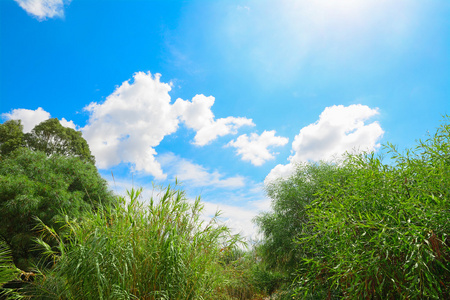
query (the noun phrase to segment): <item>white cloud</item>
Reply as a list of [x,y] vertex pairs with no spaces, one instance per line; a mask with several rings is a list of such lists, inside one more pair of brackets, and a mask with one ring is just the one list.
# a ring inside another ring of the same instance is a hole
[[179,99],[172,105],[170,96],[171,84],[160,82],[160,73],[152,77],[151,73],[138,72],[133,75],[134,82],[124,81],[102,104],[92,103],[84,109],[90,113],[89,123],[81,129],[100,168],[107,168],[124,162],[133,164],[135,170],[144,172],[152,175],[157,179],[165,179],[166,177],[159,162],[154,158],[157,153],[155,149],[165,137],[177,131],[180,121],[184,122],[188,128],[194,129],[196,133],[193,143],[203,146],[220,136],[228,134],[234,134],[239,127],[245,125],[254,125],[250,119],[230,117],[215,120],[211,108],[214,103],[214,97],[207,97],[203,95],[197,95],[190,101]]
[[23,127],[25,133],[31,132],[34,127],[40,123],[50,118],[50,113],[47,112],[40,107],[36,110],[22,109],[15,109],[10,112],[12,113],[2,113],[2,117],[8,120],[21,120]]
[[196,95],[192,100],[192,102],[186,101],[179,99],[175,102],[174,107],[181,119],[187,127],[193,129],[197,132],[194,138],[194,144],[201,146],[205,145],[216,139],[217,137],[232,134],[236,134],[238,128],[245,125],[250,126],[255,126],[251,119],[233,117],[221,118],[214,121],[214,115],[211,110],[212,105],[214,104],[215,98],[211,96],[207,97],[203,95]]
[[210,218],[214,216],[215,212],[219,211],[221,212],[220,219],[227,226],[231,229],[233,234],[239,233],[244,237],[248,239],[257,239],[257,228],[255,224],[253,224],[252,220],[260,211],[252,207],[243,207],[231,205],[221,204],[223,203],[218,204],[206,201],[202,201],[204,208],[203,212],[206,218],[204,219]]
[[160,180],[166,178],[159,164],[155,159],[156,152],[154,148],[162,141],[165,136],[175,132],[178,127],[178,120],[172,109],[169,93],[172,87],[168,84],[160,82],[160,75],[156,74],[153,78],[150,73],[137,72],[134,76],[134,82],[124,81],[102,104],[91,103],[84,109],[90,113],[89,122],[82,130],[84,138],[87,140],[100,168],[107,168],[123,162],[134,164],[136,170],[148,172]]
[[70,3],[70,1],[56,0],[15,0],[20,6],[23,9],[28,13],[36,17],[40,21],[44,20],[48,18],[60,17],[60,18],[64,17],[64,5]]
[[253,133],[250,136],[250,137],[245,134],[238,137],[235,142],[234,140],[229,142],[227,146],[231,146],[237,148],[237,154],[241,155],[244,161],[250,161],[254,166],[259,166],[266,162],[266,161],[274,159],[274,153],[269,151],[267,147],[278,146],[283,146],[288,142],[288,138],[282,137],[276,137],[275,134],[276,133],[273,129],[272,131],[265,131],[260,135]]
[[59,120],[61,125],[65,127],[67,127],[75,130],[79,130],[78,126],[71,120],[69,121],[64,118],[60,119],[62,120]]
[[158,161],[173,178],[176,178],[182,182],[188,184],[193,187],[197,187],[212,186],[216,188],[234,188],[243,187],[245,184],[245,180],[243,176],[225,177],[217,171],[210,172],[202,166],[175,155],[172,153],[165,153],[165,154],[158,156]]
[[295,163],[309,161],[331,160],[347,152],[372,151],[379,147],[378,140],[383,136],[384,132],[377,121],[367,124],[364,122],[378,114],[378,110],[369,108],[368,106],[358,104],[345,107],[343,105],[327,107],[321,114],[318,121],[301,129],[299,133],[295,138],[292,144],[292,151],[295,153],[289,159],[289,164],[276,166],[269,174],[266,178],[267,182],[279,177],[285,177],[293,173]]
[[264,181],[265,185],[279,178],[286,178],[293,174],[295,170],[295,162],[291,161],[291,162],[285,165],[279,164],[272,169],[266,177]]

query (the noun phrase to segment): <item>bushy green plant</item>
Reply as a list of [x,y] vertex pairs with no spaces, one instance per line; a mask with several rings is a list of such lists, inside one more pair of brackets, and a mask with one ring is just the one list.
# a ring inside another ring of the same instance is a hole
[[229,299],[237,299],[241,300],[248,299],[261,299],[269,297],[278,288],[286,283],[286,277],[282,274],[267,267],[266,263],[261,259],[257,246],[255,245],[249,250],[237,249],[232,251],[228,251],[224,256],[222,260],[225,270],[227,280],[224,291],[226,295]]
[[97,208],[115,201],[115,196],[108,190],[106,181],[101,177],[93,164],[84,161],[77,157],[69,157],[55,154],[49,157],[45,153],[24,148],[19,148],[2,158],[0,166],[0,237],[11,249],[16,266],[24,270],[29,270],[39,257],[39,253],[33,251],[34,245],[33,238],[39,236],[34,228],[37,223],[34,218],[38,217],[46,224],[56,228],[57,222],[65,214],[71,217],[80,217],[83,211],[92,207]]
[[308,249],[301,247],[295,242],[297,238],[305,234],[305,225],[309,220],[307,209],[310,204],[318,198],[318,192],[329,187],[329,183],[335,181],[344,181],[349,176],[348,172],[343,172],[342,168],[336,165],[323,163],[311,164],[304,163],[296,165],[296,170],[294,174],[288,178],[284,179],[279,179],[266,185],[266,190],[267,194],[272,200],[272,211],[260,214],[254,220],[263,235],[263,239],[258,246],[258,251],[267,266],[272,269],[280,271],[292,279],[294,273],[302,259],[307,253]]
[[[70,232],[64,239],[56,236],[59,242],[59,250],[53,250],[42,240],[38,241],[55,260],[54,268],[50,271],[43,272],[41,279],[36,281],[28,293],[37,299],[221,299],[220,286],[224,285],[224,268],[220,262],[223,255],[235,247],[240,240],[239,236],[231,234],[228,228],[218,223],[217,215],[208,223],[204,223],[201,219],[202,206],[199,198],[192,203],[185,198],[184,192],[169,188],[157,199],[151,199],[148,205],[139,200],[141,190],[132,190],[128,193],[129,199],[121,198],[120,203],[115,209],[105,209],[90,213],[80,222],[67,221],[66,225]],[[54,235],[53,231],[47,228],[46,232]]]
[[287,270],[294,270],[296,276],[291,286],[279,291],[275,297],[282,299],[342,299],[445,299],[450,297],[450,124],[446,122],[424,141],[419,141],[417,148],[401,153],[389,143],[385,148],[390,156],[389,164],[384,164],[381,158],[369,153],[348,156],[342,161],[334,163],[305,164],[299,165],[295,174],[289,178],[279,180],[268,186],[268,194],[273,200],[273,212],[260,215],[256,220],[262,231],[264,238],[261,248],[267,253],[263,257],[272,269],[278,265]]
[[299,246],[309,251],[310,255],[303,257],[303,265],[298,271],[297,288],[300,296],[304,297],[324,290],[328,290],[328,296],[336,295],[348,299],[444,299],[450,297],[450,250],[449,246],[450,218],[450,124],[443,124],[435,134],[412,150],[408,150],[403,154],[398,152],[393,146],[389,146],[392,162],[388,165],[372,154],[349,155],[341,169],[353,172],[344,182],[330,181],[329,187],[318,190],[316,198],[307,209],[309,221],[303,226],[306,233],[297,239]]

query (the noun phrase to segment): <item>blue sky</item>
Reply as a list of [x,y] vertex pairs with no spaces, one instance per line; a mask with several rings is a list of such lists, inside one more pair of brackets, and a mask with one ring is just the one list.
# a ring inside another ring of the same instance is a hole
[[[249,236],[256,232],[250,221],[259,211],[269,209],[269,202],[262,189],[265,181],[290,174],[295,162],[328,160],[347,151],[365,150],[380,151],[380,145],[390,141],[402,149],[414,146],[416,141],[439,126],[443,114],[450,114],[450,0],[413,1],[357,0],[200,1],[0,0],[0,113],[3,121],[20,118],[28,130],[48,117],[56,117],[65,125],[82,131],[96,157],[100,172],[118,192],[135,185],[144,187],[150,194],[152,183],[168,185],[178,177],[190,198],[201,195],[209,215],[218,207],[223,211],[223,219],[231,226]],[[116,178],[112,183],[111,170]]]

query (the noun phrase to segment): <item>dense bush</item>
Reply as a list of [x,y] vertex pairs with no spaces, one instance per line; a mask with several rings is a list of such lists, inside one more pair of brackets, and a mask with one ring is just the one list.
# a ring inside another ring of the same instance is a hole
[[34,228],[36,224],[35,217],[39,218],[46,224],[53,227],[57,225],[57,221],[62,219],[65,214],[71,217],[79,217],[87,208],[96,207],[113,202],[115,198],[108,189],[106,181],[102,179],[94,165],[77,157],[68,157],[55,154],[49,157],[45,153],[24,148],[19,148],[1,158],[0,171],[0,221],[0,238],[11,248],[16,266],[24,270],[31,268],[33,263],[37,263],[38,253],[33,251],[34,245],[33,238],[38,235]]
[[[325,166],[323,164],[302,166],[292,178],[275,183],[269,191],[276,191],[274,199],[274,212],[259,217],[258,221],[266,238],[266,247],[288,245],[290,252],[277,254],[277,260],[288,254],[295,256],[297,277],[293,283],[298,298],[393,299],[446,299],[450,297],[450,124],[444,124],[425,141],[420,141],[416,148],[400,154],[391,144],[386,148],[390,158],[389,164],[384,164],[381,159],[372,154],[350,155],[342,162]],[[303,218],[292,230],[286,224],[288,218],[295,220],[295,212]],[[293,235],[293,239],[279,233],[284,225]],[[320,170],[320,176],[309,176],[310,170]],[[292,200],[282,194],[293,195]],[[328,174],[327,169],[334,170]]]

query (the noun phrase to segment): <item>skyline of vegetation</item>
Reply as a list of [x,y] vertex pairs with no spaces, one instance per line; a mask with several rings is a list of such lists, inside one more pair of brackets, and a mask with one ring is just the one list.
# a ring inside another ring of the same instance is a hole
[[190,203],[182,190],[169,187],[144,204],[140,198],[143,189],[129,190],[127,198],[112,195],[90,159],[73,154],[45,153],[20,141],[20,121],[0,124],[0,132],[12,132],[0,138],[0,189],[0,206],[3,220],[9,220],[1,224],[0,283],[5,284],[25,272],[32,274],[33,281],[22,281],[22,290],[5,290],[12,297],[20,295],[34,299],[198,299],[259,299],[271,295],[277,299],[357,299],[366,298],[379,299],[444,298],[450,296],[450,189],[450,118],[446,115],[440,127],[414,148],[399,152],[394,145],[386,144],[382,155],[373,153],[349,154],[339,161],[299,164],[294,175],[273,182],[265,188],[272,201],[272,211],[260,214],[255,220],[264,238],[245,250],[237,246],[244,242],[241,236],[231,234],[230,228],[219,222],[219,213],[207,223],[201,217],[202,206],[200,198]]

